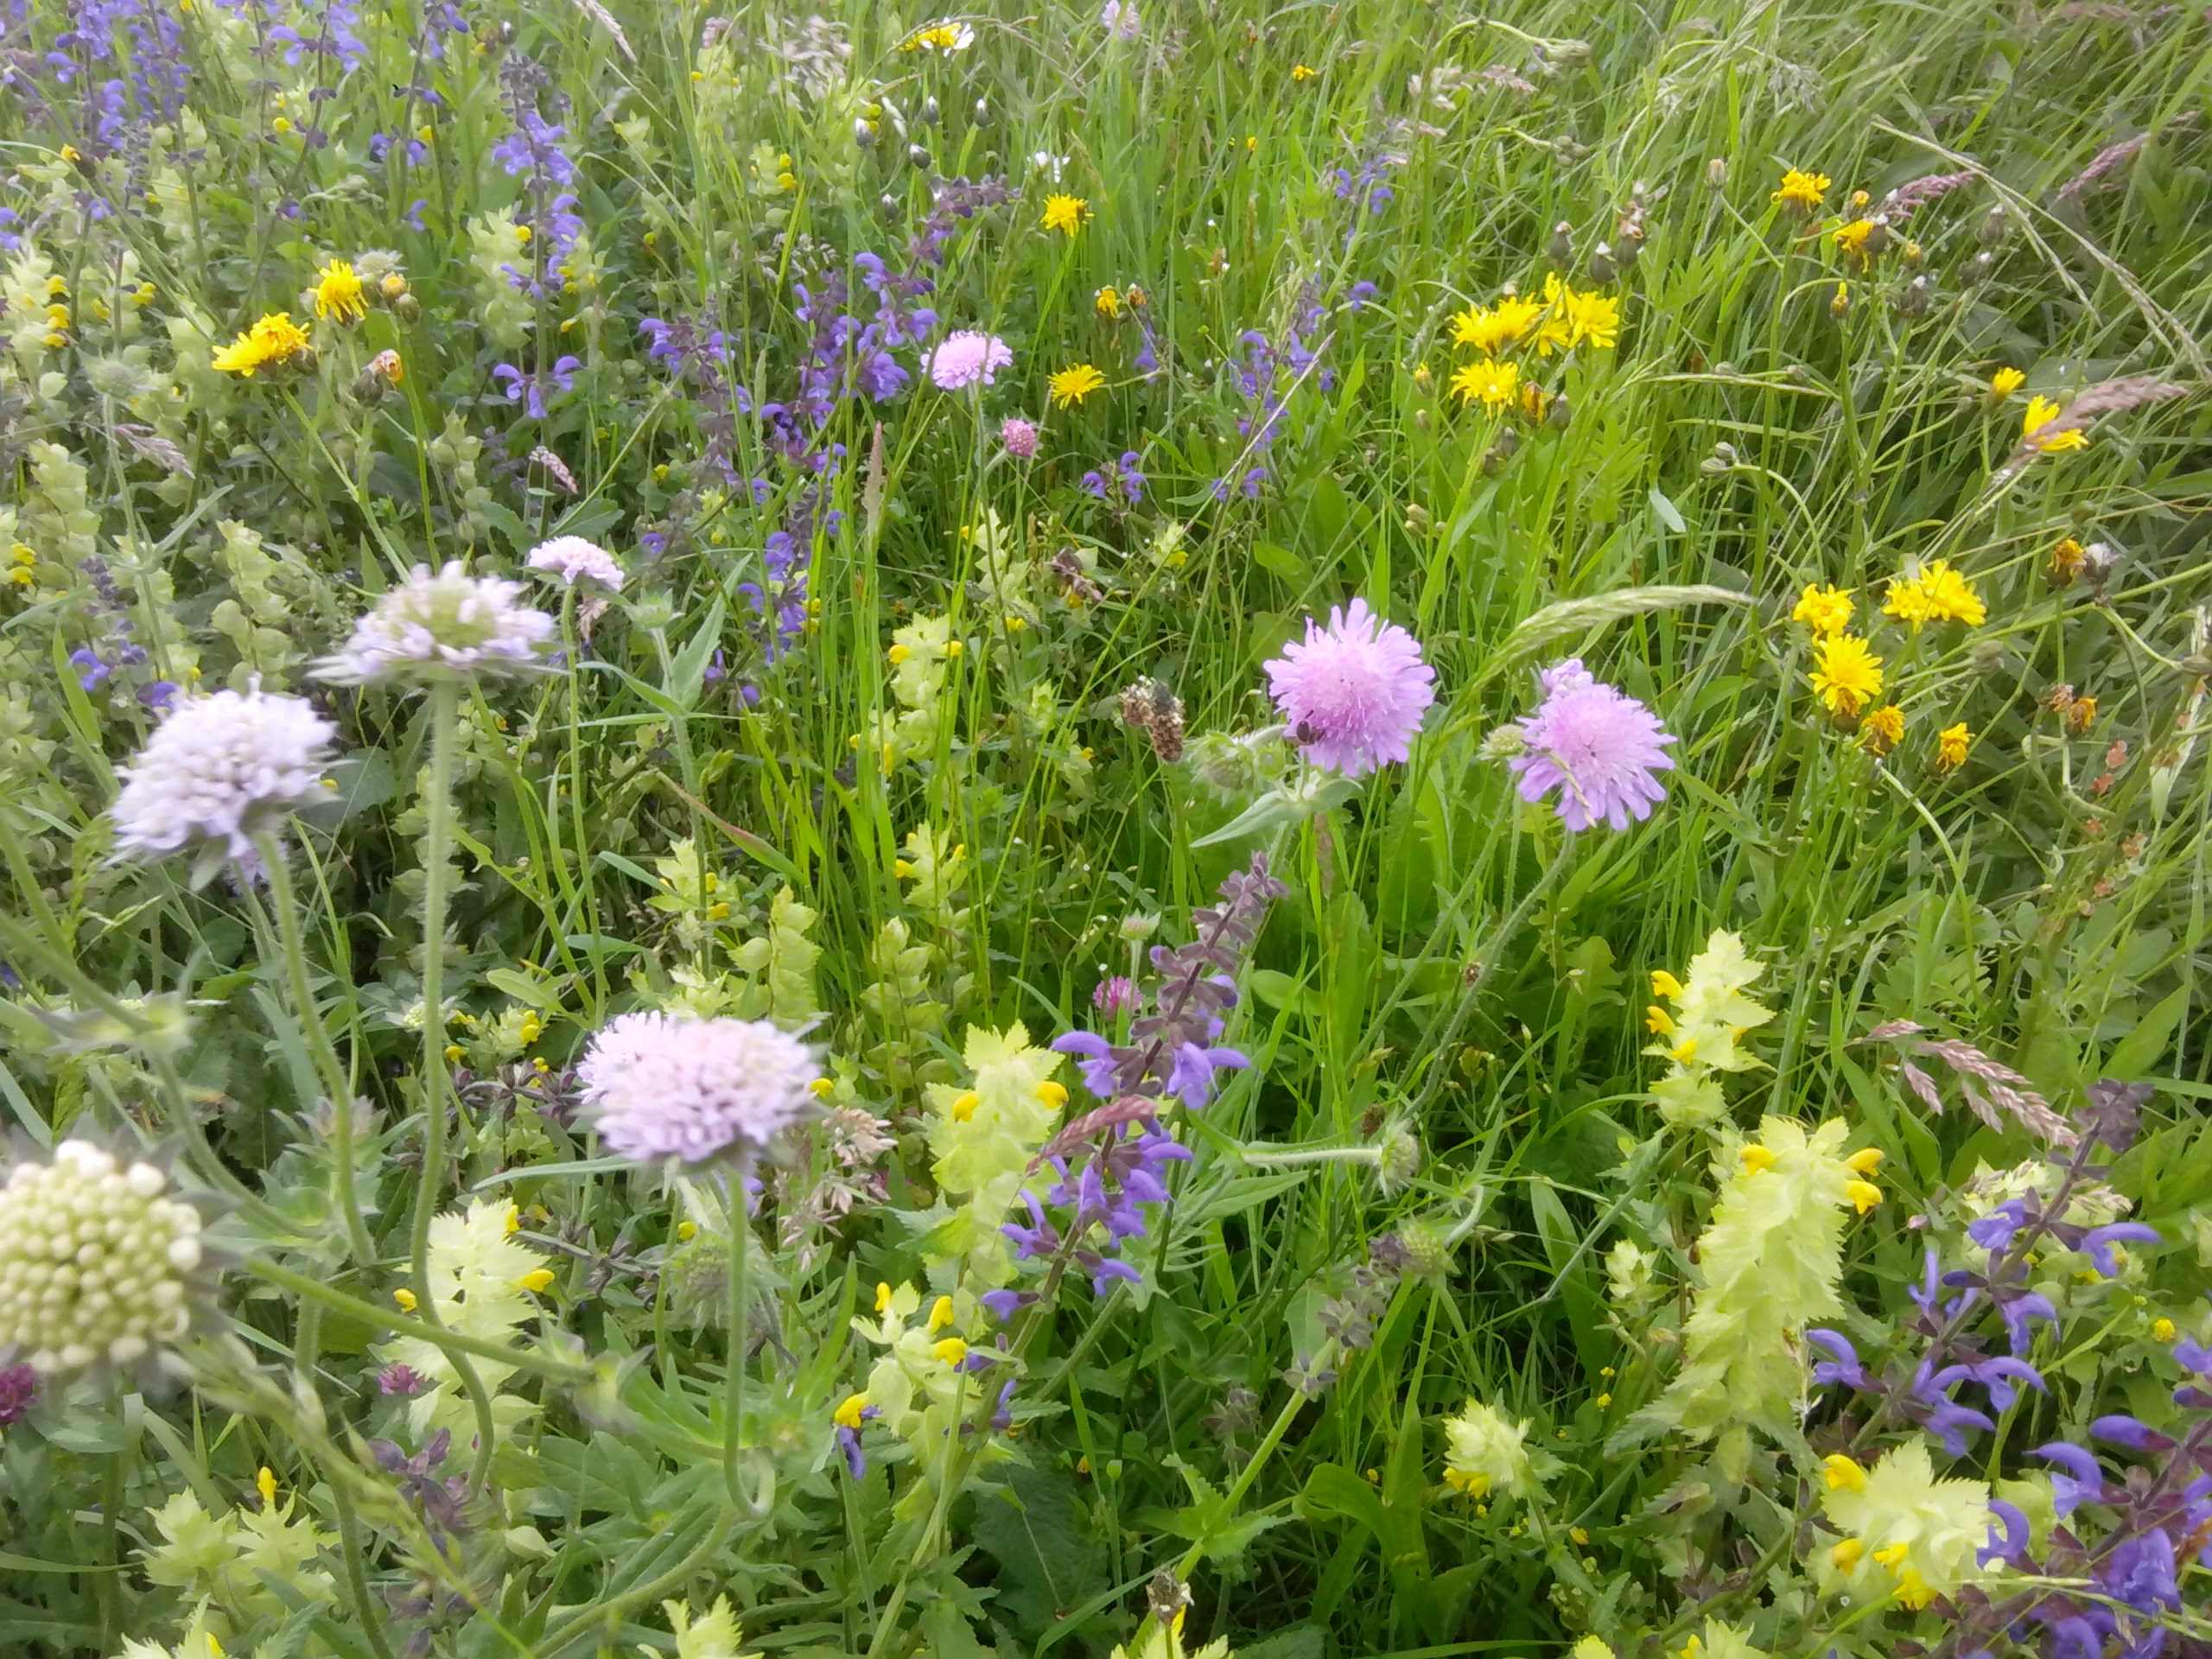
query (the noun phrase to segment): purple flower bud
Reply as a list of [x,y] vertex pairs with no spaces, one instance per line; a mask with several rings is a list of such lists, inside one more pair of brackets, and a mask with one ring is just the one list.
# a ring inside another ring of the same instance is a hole
[[2099,1417],[2089,1423],[2089,1433],[2094,1437],[2140,1452],[2154,1452],[2170,1450],[2176,1445],[2171,1439],[2152,1429],[2133,1415],[2116,1414]]

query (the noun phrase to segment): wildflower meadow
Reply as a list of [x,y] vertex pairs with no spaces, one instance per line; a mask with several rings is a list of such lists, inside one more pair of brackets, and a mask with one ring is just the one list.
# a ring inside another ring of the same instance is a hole
[[836,0],[0,0],[0,1656],[80,1659],[2212,1659],[2212,11],[2154,1],[1046,0],[938,14]]

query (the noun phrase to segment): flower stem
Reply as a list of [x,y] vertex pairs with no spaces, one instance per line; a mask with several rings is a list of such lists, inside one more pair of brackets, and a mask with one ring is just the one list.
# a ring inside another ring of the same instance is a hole
[[256,843],[265,867],[296,1018],[304,1028],[311,1053],[333,1108],[334,1184],[352,1255],[359,1267],[369,1268],[377,1258],[358,1204],[354,1164],[354,1096],[351,1080],[340,1062],[313,997],[294,888],[281,842],[271,833],[258,837]]
[[721,1190],[729,1236],[726,1314],[728,1324],[724,1411],[726,1421],[722,1462],[724,1480],[732,1503],[750,1518],[761,1519],[772,1509],[774,1485],[773,1464],[764,1469],[760,1493],[748,1498],[741,1488],[738,1473],[742,1446],[743,1402],[748,1329],[747,1261],[751,1246],[749,1217],[745,1198],[744,1167],[734,1165],[725,1171]]
[[426,818],[423,919],[424,958],[422,980],[423,1047],[421,1076],[424,1121],[422,1162],[411,1228],[410,1274],[418,1307],[429,1322],[437,1323],[429,1273],[429,1235],[442,1188],[446,1151],[446,1033],[442,988],[452,818],[451,790],[457,708],[456,690],[449,682],[433,686],[429,710],[431,761],[424,802]]

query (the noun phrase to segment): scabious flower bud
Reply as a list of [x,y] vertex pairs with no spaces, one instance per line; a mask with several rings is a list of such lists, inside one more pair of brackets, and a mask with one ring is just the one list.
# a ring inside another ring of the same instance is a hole
[[405,583],[385,593],[373,611],[359,619],[346,645],[316,665],[315,677],[339,683],[419,685],[438,681],[525,671],[540,665],[544,647],[556,631],[552,617],[517,603],[520,585],[498,578],[472,578],[457,560],[434,575],[427,565],[416,565]]
[[21,1356],[41,1376],[80,1372],[99,1364],[138,1366],[160,1345],[175,1342],[188,1329],[191,1278],[203,1263],[200,1213],[189,1204],[163,1197],[168,1178],[149,1162],[122,1166],[114,1155],[86,1141],[68,1139],[54,1147],[50,1162],[18,1164],[0,1190],[0,1357]]

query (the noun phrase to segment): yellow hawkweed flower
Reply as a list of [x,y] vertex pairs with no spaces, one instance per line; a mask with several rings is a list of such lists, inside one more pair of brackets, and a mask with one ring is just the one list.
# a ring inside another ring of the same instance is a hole
[[1846,632],[1823,637],[1815,645],[1815,665],[1810,676],[1811,685],[1833,715],[1841,718],[1855,717],[1867,702],[1880,696],[1883,687],[1882,658],[1873,654],[1864,639]]
[[1808,214],[1819,209],[1832,182],[1826,175],[1789,168],[1784,174],[1779,188],[1772,194],[1770,200],[1782,203],[1791,209]]
[[1792,612],[1791,620],[1806,625],[1816,636],[1829,636],[1847,632],[1853,620],[1853,607],[1849,595],[1853,590],[1842,590],[1833,586],[1808,585]]
[[1875,228],[1872,220],[1858,219],[1839,226],[1832,234],[1840,252],[1863,262],[1866,259],[1866,245]]
[[1080,404],[1085,397],[1105,386],[1105,378],[1096,366],[1087,364],[1079,364],[1048,375],[1049,400],[1056,406],[1065,407]]
[[2054,583],[2062,586],[2069,585],[2086,567],[2088,561],[2087,552],[2082,543],[2068,536],[2053,547],[2049,556],[2048,575]]
[[367,307],[364,288],[351,263],[332,258],[319,270],[313,291],[315,314],[318,318],[336,317],[342,321],[358,321],[365,317]]
[[2090,443],[2088,435],[2077,429],[2062,430],[2044,439],[2037,439],[2037,433],[2056,420],[2062,412],[2059,404],[2037,394],[2031,397],[2024,411],[2023,423],[2023,442],[2034,442],[2038,448],[2049,454],[2084,448]]
[[1866,1478],[1866,1470],[1847,1455],[1837,1452],[1824,1459],[1825,1482],[1830,1490],[1863,1490]]
[[1860,725],[1860,744],[1871,753],[1880,756],[1891,753],[1903,737],[1904,718],[1901,710],[1892,704],[1872,709],[1862,718]]
[[948,54],[966,49],[973,44],[975,32],[968,24],[946,22],[918,29],[901,41],[898,48],[901,52],[929,51],[934,54]]
[[1109,321],[1119,319],[1122,310],[1122,299],[1118,290],[1110,284],[1097,289],[1094,298],[1094,307],[1097,315]]
[[1071,238],[1077,235],[1082,225],[1093,215],[1086,200],[1074,195],[1056,193],[1047,196],[1039,224],[1041,228],[1059,232]]
[[1967,724],[1962,721],[1943,729],[1939,734],[1936,766],[1940,772],[1955,771],[1965,760],[1973,735]]
[[1831,315],[1839,319],[1845,317],[1848,313],[1851,302],[1847,283],[1839,282],[1830,304]]
[[1465,405],[1478,399],[1493,413],[1511,404],[1517,393],[1520,375],[1516,364],[1485,358],[1463,366],[1452,375],[1449,388]]
[[1592,292],[1577,293],[1569,287],[1562,287],[1560,302],[1569,330],[1567,344],[1571,346],[1586,344],[1608,350],[1617,345],[1620,324],[1620,307],[1617,298]]
[[231,346],[216,351],[211,364],[217,370],[251,378],[257,371],[283,364],[308,350],[310,343],[307,328],[293,323],[288,313],[264,314],[246,333],[239,334]]
[[933,1304],[926,1322],[926,1329],[931,1334],[953,1324],[956,1316],[952,1299],[948,1295],[940,1295]]
[[849,1394],[832,1412],[833,1424],[857,1432],[862,1425],[862,1414],[871,1403],[868,1396],[865,1392]]
[[2002,400],[2018,389],[2024,382],[2026,377],[2021,370],[2009,365],[2001,367],[1993,373],[1990,381],[1990,391],[1993,398]]
[[1986,607],[1967,579],[1944,559],[1933,560],[1909,578],[1891,580],[1883,608],[1885,614],[1909,623],[1916,632],[1924,623],[1956,620],[1975,626],[1986,620]]
[[1319,79],[1319,72],[1302,63],[1294,66],[1291,72],[1291,78],[1294,83],[1301,84]]

